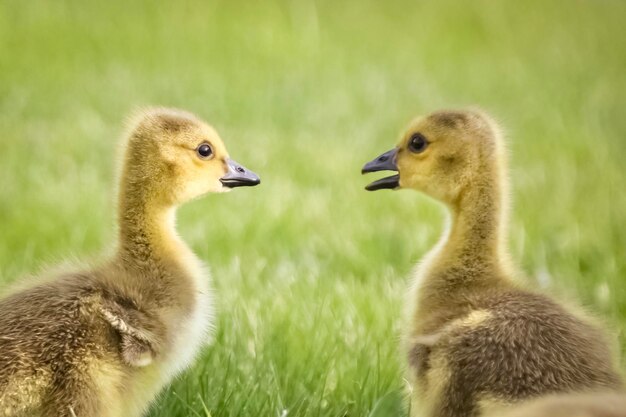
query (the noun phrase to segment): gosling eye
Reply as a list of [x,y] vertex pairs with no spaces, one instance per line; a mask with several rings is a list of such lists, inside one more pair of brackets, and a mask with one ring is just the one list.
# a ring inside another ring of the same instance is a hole
[[213,153],[212,149],[210,145],[206,143],[202,143],[204,144],[199,145],[196,151],[198,155],[201,159],[208,159],[212,157]]
[[429,144],[428,140],[420,133],[414,133],[411,137],[409,141],[408,146],[409,150],[414,153],[421,153],[426,149]]

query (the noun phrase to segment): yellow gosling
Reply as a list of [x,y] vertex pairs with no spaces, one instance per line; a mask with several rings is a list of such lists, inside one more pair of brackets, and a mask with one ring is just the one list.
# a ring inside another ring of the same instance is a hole
[[412,385],[411,416],[468,417],[479,415],[483,403],[507,404],[551,393],[620,388],[621,383],[607,339],[602,331],[579,312],[572,312],[551,298],[523,288],[514,278],[517,272],[510,262],[506,242],[507,206],[507,185],[505,149],[499,128],[490,117],[479,111],[439,111],[412,122],[395,148],[365,165],[362,173],[391,170],[399,173],[376,181],[365,187],[370,190],[408,188],[420,191],[445,204],[451,215],[450,225],[438,244],[420,263],[414,276],[409,305],[409,321],[405,340],[409,366],[409,378]]
[[119,230],[116,252],[111,258],[91,268],[63,272],[44,282],[0,299],[0,416],[83,417],[134,417],[142,415],[160,389],[178,373],[190,365],[202,346],[210,340],[213,308],[208,271],[175,231],[175,210],[179,205],[209,192],[226,192],[234,187],[257,185],[260,181],[256,175],[230,159],[222,141],[214,129],[191,114],[180,110],[158,108],[145,111],[136,117],[126,140],[118,203]]

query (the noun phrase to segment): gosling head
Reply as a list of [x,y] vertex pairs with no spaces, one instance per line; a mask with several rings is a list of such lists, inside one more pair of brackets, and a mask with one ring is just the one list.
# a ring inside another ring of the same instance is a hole
[[366,186],[367,190],[411,188],[422,192],[448,204],[454,204],[466,188],[472,184],[479,184],[482,179],[497,174],[499,159],[500,137],[496,124],[484,113],[477,111],[440,111],[415,119],[409,126],[396,147],[364,165],[361,173],[366,173],[386,170],[397,171],[397,175],[386,177],[373,182]]
[[190,113],[175,109],[157,108],[145,111],[139,114],[132,126],[128,138],[125,156],[125,164],[122,181],[132,188],[133,193],[150,196],[151,202],[161,205],[177,205],[210,192],[225,192],[239,186],[254,186],[260,184],[260,178],[254,173],[231,159],[219,135],[213,128]]

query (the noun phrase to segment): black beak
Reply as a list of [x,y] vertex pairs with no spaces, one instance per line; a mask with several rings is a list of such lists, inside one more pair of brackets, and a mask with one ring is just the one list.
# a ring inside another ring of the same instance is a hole
[[226,162],[228,168],[228,172],[220,180],[224,187],[232,188],[244,186],[255,186],[260,184],[260,177],[255,173],[248,170],[241,165],[231,159],[227,159]]
[[[399,171],[396,164],[397,148],[394,148],[371,161],[365,164],[362,170],[362,174],[386,170],[393,171]],[[382,178],[371,183],[364,188],[369,191],[373,191],[381,189],[395,189],[399,187],[399,174]]]

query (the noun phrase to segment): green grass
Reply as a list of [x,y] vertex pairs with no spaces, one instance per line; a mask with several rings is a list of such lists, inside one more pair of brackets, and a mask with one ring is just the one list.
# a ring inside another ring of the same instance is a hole
[[70,256],[93,257],[110,246],[113,238],[114,160],[123,118],[136,107],[149,104],[177,106],[194,111],[216,125],[234,158],[262,175],[262,186],[204,198],[180,210],[180,232],[212,269],[219,311],[215,344],[165,392],[153,408],[151,416],[366,416],[380,397],[403,386],[403,356],[398,347],[403,303],[409,270],[440,234],[443,218],[441,207],[411,191],[366,193],[360,165],[393,145],[410,117],[441,107],[479,104],[505,123],[510,141],[514,209],[510,245],[531,281],[582,301],[618,330],[622,344],[626,346],[626,167],[626,118],[624,112],[626,53],[626,3],[614,0],[385,2],[379,1],[161,2],[5,1],[0,5],[0,282],[10,282]]

